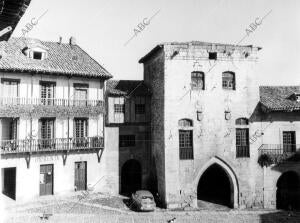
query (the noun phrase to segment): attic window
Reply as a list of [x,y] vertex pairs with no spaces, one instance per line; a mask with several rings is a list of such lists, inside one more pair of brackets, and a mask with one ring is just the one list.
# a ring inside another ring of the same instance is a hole
[[209,60],[217,60],[217,52],[209,52]]
[[42,60],[42,52],[35,52],[37,51],[33,52],[33,59]]

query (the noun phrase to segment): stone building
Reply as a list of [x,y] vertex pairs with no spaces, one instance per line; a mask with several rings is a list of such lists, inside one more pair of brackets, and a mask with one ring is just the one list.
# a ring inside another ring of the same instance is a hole
[[36,39],[24,38],[12,38],[7,42],[1,42],[2,53],[0,61],[0,133],[1,165],[1,188],[3,193],[16,200],[27,200],[40,195],[57,194],[79,190],[86,190],[89,185],[95,191],[104,191],[118,193],[117,160],[110,157],[115,155],[114,150],[106,150],[106,143],[104,131],[104,115],[105,111],[104,104],[105,81],[112,76],[76,44],[74,38],[70,38],[69,43],[40,41]]
[[150,152],[150,97],[151,95],[149,90],[146,86],[143,81],[123,80],[107,80],[106,101],[106,131],[109,131],[109,140],[116,140],[116,148],[119,152],[119,191],[123,194],[129,194],[138,189],[149,187],[150,159],[151,155]]
[[[297,182],[300,176],[299,163],[287,160],[275,165],[262,167],[257,161],[267,159],[260,156],[265,153],[271,153],[286,154],[286,150],[279,148],[293,148],[288,150],[288,154],[294,154],[298,148],[295,141],[299,136],[299,113],[298,90],[293,93],[293,88],[277,88],[278,105],[282,103],[283,112],[279,109],[268,109],[269,101],[274,102],[273,98],[265,98],[276,95],[268,94],[270,88],[259,88],[256,69],[260,47],[198,42],[188,42],[184,43],[172,42],[158,45],[139,61],[144,67],[144,80],[152,92],[151,103],[151,148],[153,159],[151,170],[157,179],[157,189],[167,208],[191,206],[202,206],[199,200],[203,200],[226,205],[233,208],[276,207],[276,200],[281,195],[286,197],[286,188],[276,194],[278,177],[287,171],[292,170],[292,178]],[[264,117],[274,116],[274,120],[266,130],[269,123]],[[275,150],[267,144],[276,144],[279,150]],[[293,194],[299,194],[298,187]],[[286,114],[284,110],[293,111]],[[289,110],[290,103],[294,106]],[[284,177],[284,181],[290,177]]]

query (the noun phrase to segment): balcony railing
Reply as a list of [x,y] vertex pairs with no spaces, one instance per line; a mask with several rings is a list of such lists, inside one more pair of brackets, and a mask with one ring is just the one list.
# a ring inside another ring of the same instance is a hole
[[100,149],[104,147],[104,142],[103,137],[86,137],[82,138],[65,138],[43,139],[34,139],[12,140],[4,140],[0,141],[1,154],[23,153],[30,152],[40,152],[63,151],[77,150],[96,149]]
[[0,106],[9,105],[31,105],[52,106],[62,106],[66,107],[79,106],[83,107],[96,106],[103,106],[104,102],[100,100],[89,100],[69,99],[48,98],[28,98],[16,97],[14,98],[0,97]]
[[259,149],[259,155],[267,154],[272,159],[273,163],[277,163],[281,162],[285,160],[297,160],[299,159],[300,151],[300,144],[262,144],[260,148]]

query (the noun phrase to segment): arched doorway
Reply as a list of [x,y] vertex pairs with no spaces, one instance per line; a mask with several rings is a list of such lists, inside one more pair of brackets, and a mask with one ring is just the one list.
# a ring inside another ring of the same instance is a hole
[[126,161],[122,167],[121,174],[121,194],[128,195],[129,195],[137,190],[141,189],[142,173],[142,169],[140,163],[136,160],[132,159],[127,161]]
[[230,177],[224,168],[217,164],[213,164],[209,167],[208,167],[202,175],[199,181],[197,189],[197,199],[207,201],[213,203],[227,206],[231,208],[235,207],[234,206],[234,202],[233,198],[234,194],[233,187]]
[[288,172],[283,173],[279,178],[277,182],[276,203],[277,210],[278,209],[283,209],[287,210],[291,209],[295,210],[295,209],[299,210],[300,208],[300,189],[299,178],[297,173],[292,171],[288,171]]

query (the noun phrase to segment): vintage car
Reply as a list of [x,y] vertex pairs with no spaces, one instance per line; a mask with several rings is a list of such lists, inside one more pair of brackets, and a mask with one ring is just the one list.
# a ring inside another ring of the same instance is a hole
[[132,200],[132,206],[135,210],[140,211],[154,211],[156,206],[152,193],[146,190],[139,190],[134,193],[133,193],[131,198]]

